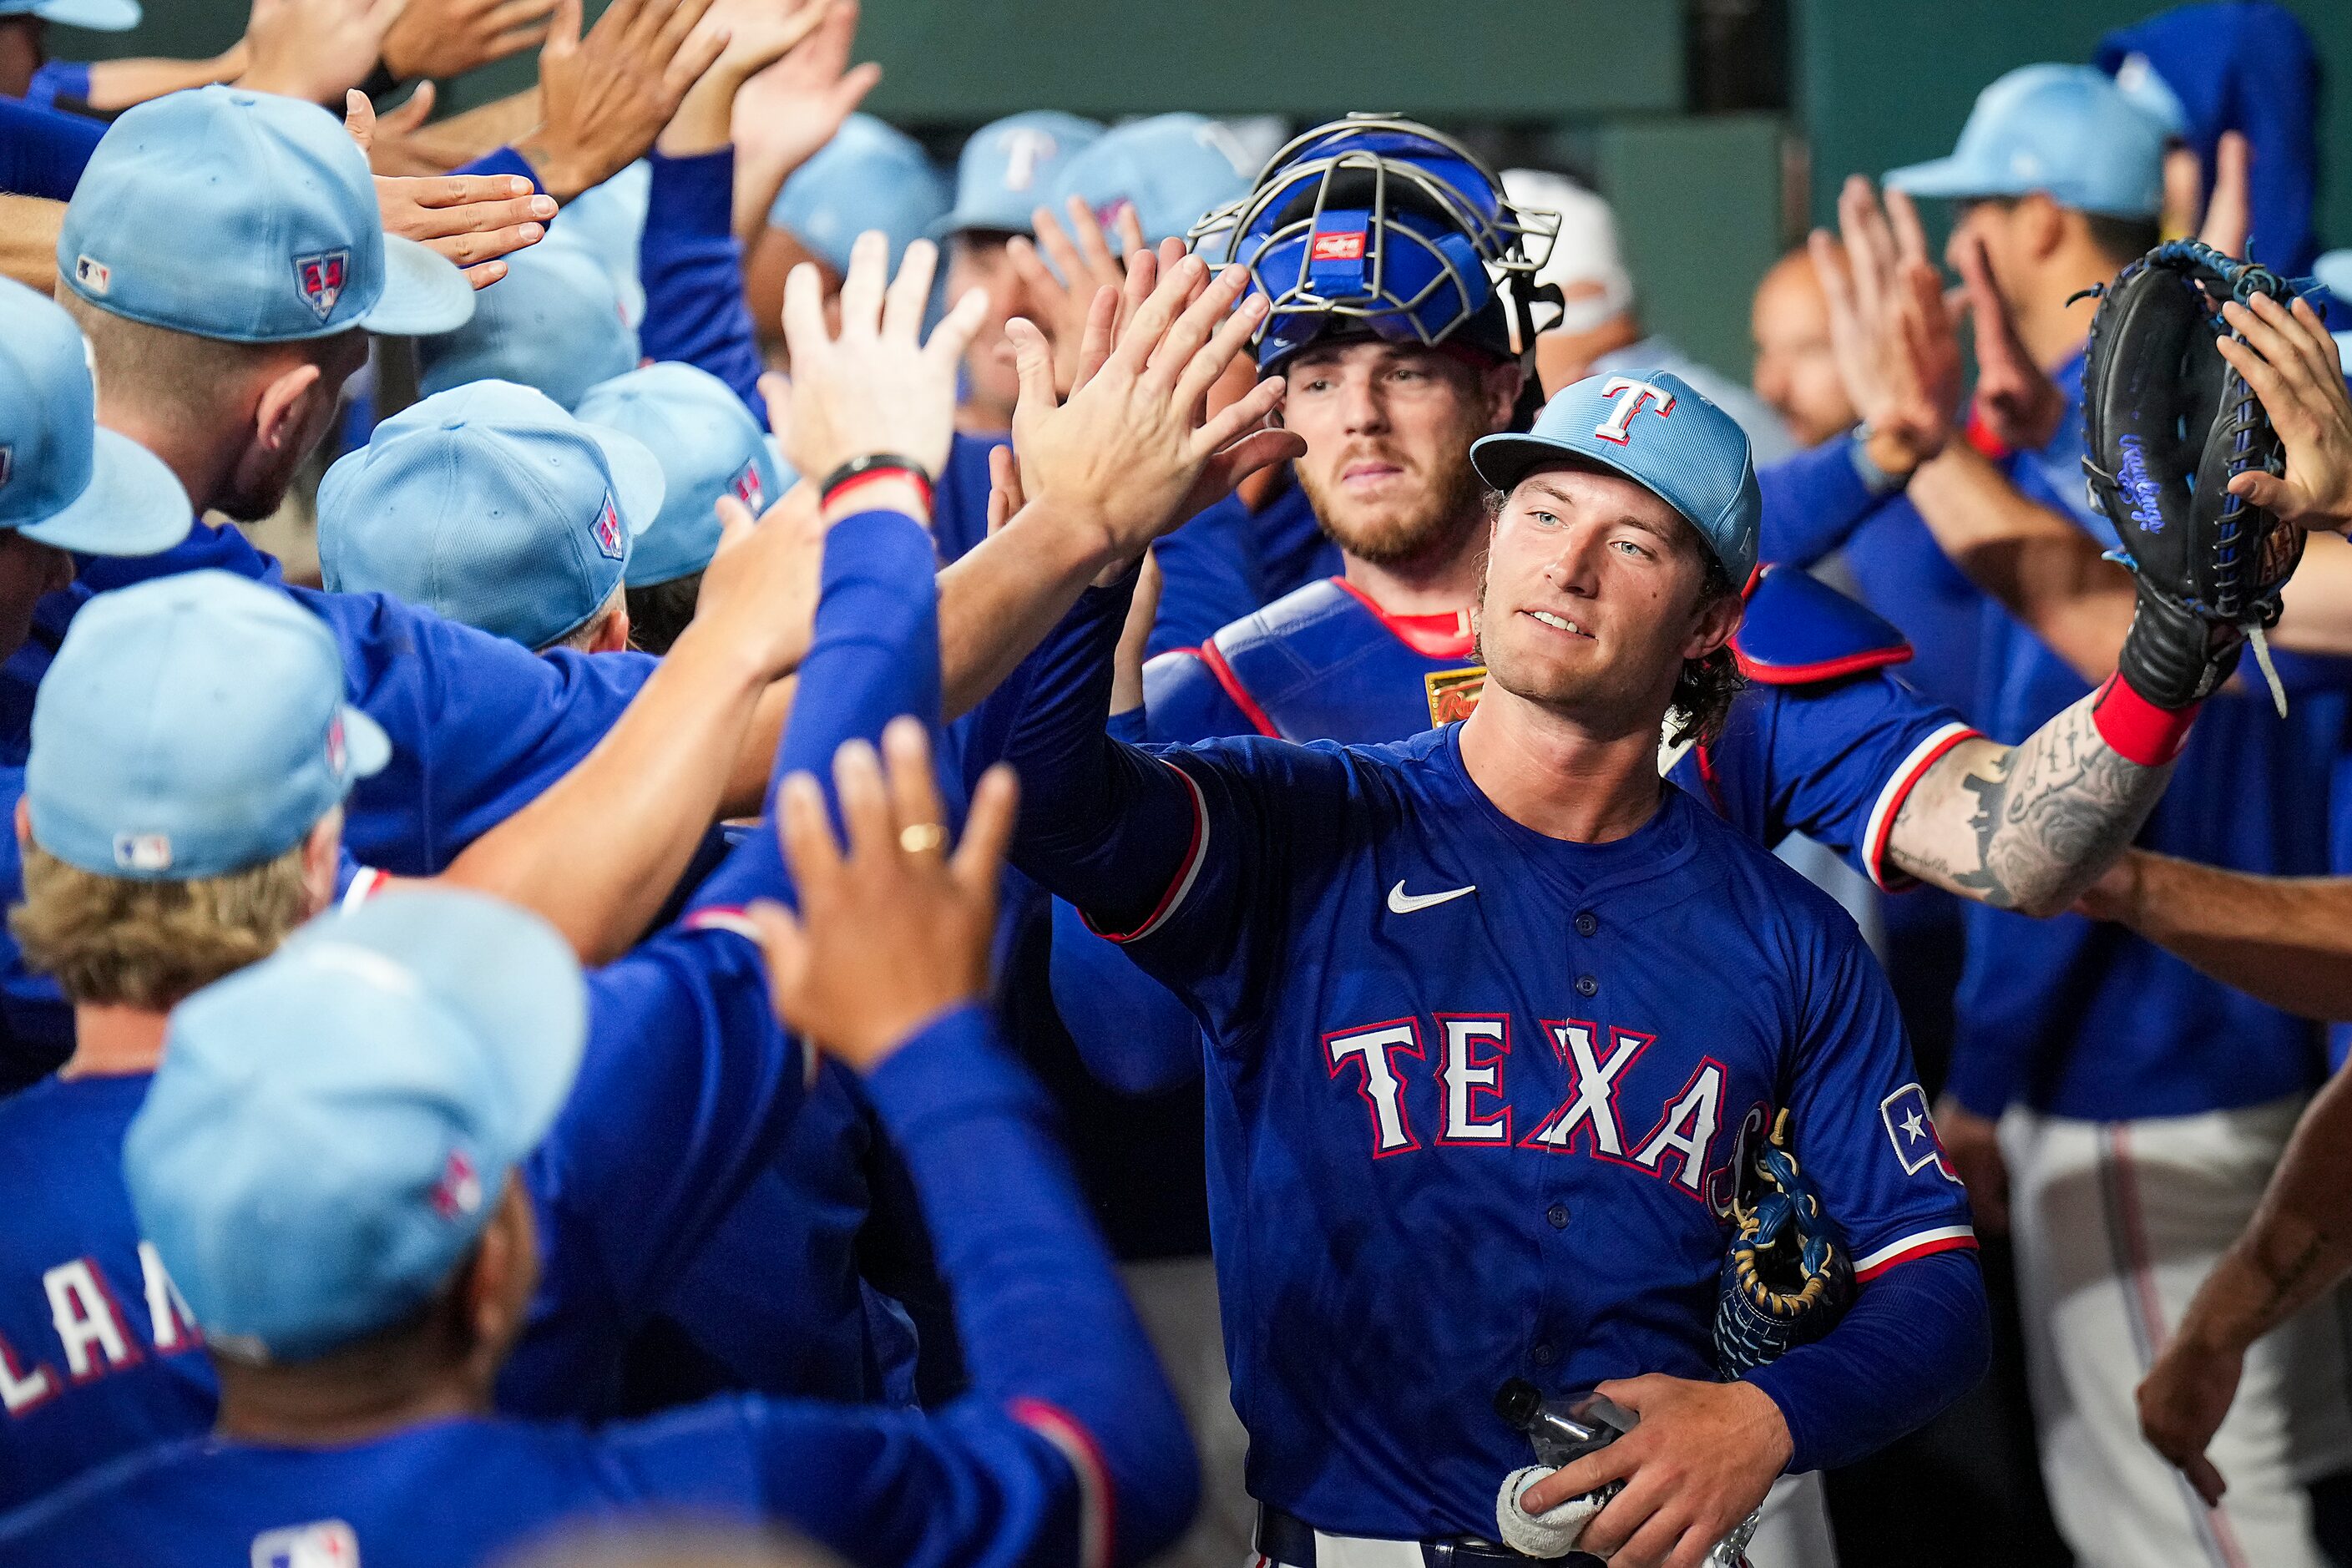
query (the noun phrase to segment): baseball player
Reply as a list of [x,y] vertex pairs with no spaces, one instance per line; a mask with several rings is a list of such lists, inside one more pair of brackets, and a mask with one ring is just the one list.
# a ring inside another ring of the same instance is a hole
[[917,141],[878,119],[853,112],[827,143],[783,182],[744,258],[744,289],[752,319],[764,342],[779,347],[783,281],[793,267],[809,260],[819,266],[828,299],[835,295],[846,273],[851,244],[861,232],[878,228],[889,237],[894,264],[914,239],[927,237],[953,205],[949,184]]
[[649,1511],[783,1522],[863,1563],[1106,1565],[1145,1558],[1182,1524],[1192,1491],[1182,1425],[1045,1128],[1044,1104],[993,1044],[983,1007],[992,886],[1013,800],[1002,776],[976,800],[971,837],[951,863],[939,854],[941,807],[918,728],[895,746],[888,781],[862,747],[840,763],[850,854],[836,850],[813,780],[798,778],[789,825],[806,920],[766,914],[779,1005],[861,1076],[908,1157],[951,1280],[974,1373],[973,1392],[933,1415],[737,1398],[602,1432],[493,1416],[490,1380],[530,1315],[538,1252],[529,1164],[579,1094],[591,998],[563,945],[525,914],[452,892],[387,898],[321,922],[273,959],[197,995],[174,1014],[161,1072],[124,1149],[132,1198],[221,1374],[220,1431],[112,1467],[0,1524],[0,1563],[49,1563],[67,1540],[121,1562],[485,1565],[559,1524]]
[[[1015,858],[1182,994],[1210,1035],[1212,1184],[1229,1350],[1266,1557],[1285,1563],[1420,1562],[1432,1542],[1468,1561],[1496,1529],[1497,1483],[1527,1453],[1486,1402],[1507,1378],[1606,1392],[1643,1412],[1612,1471],[1555,1477],[1558,1486],[1634,1478],[1587,1529],[1583,1549],[1633,1563],[1692,1563],[1760,1502],[1776,1476],[1864,1452],[1919,1421],[1974,1379],[1984,1354],[1981,1292],[1959,1188],[1941,1169],[1885,985],[1849,921],[1792,873],[1656,775],[1656,734],[1691,665],[1727,645],[1753,557],[1757,501],[1744,435],[1686,386],[1618,447],[1624,396],[1602,379],[1564,393],[1529,437],[1486,443],[1480,467],[1510,494],[1496,523],[1484,604],[1492,685],[1470,721],[1393,747],[1356,749],[1246,740],[1140,752],[1101,728],[1128,584],[1091,593],[1039,656],[1008,751],[1032,793]],[[1706,1345],[1723,1238],[1716,1208],[1741,1131],[1787,1105],[1868,1282],[1853,1311],[1822,1341],[1739,1384],[1715,1383]],[[1020,435],[1043,504],[1106,511],[1180,508],[1192,468],[1080,461],[1079,433],[1139,398],[1095,381]],[[1157,365],[1143,374],[1181,422],[1199,388]],[[1051,407],[1046,352],[1024,334],[1024,391]]]

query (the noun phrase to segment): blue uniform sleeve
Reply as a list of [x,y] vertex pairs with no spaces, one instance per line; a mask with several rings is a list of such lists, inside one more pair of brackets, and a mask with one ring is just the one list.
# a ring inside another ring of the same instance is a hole
[[1882,888],[1899,889],[1908,880],[1886,861],[1895,816],[1911,790],[1943,754],[1978,733],[1958,713],[1925,697],[1894,675],[1878,670],[1837,680],[1795,686],[1750,688],[1761,700],[1743,697],[1717,740],[1685,755],[1674,771],[1675,781],[1711,802],[1728,821],[1768,847],[1798,831],[1828,847]]
[[1195,1079],[1202,1068],[1198,1026],[1181,1000],[1142,972],[1113,943],[1094,932],[1072,905],[1054,900],[1049,979],[1056,1010],[1088,1070],[1107,1086],[1131,1096],[1161,1093]]
[[1924,1422],[1974,1384],[1990,1353],[1982,1283],[1971,1256],[1942,1260],[1938,1254],[1972,1254],[1976,1245],[1964,1190],[1942,1154],[1913,1065],[1892,990],[1851,924],[1841,922],[1810,961],[1797,1051],[1786,1094],[1794,1152],[1850,1248],[1862,1294],[1845,1320],[1825,1338],[1748,1375],[1780,1405],[1797,1445],[1793,1471],[1843,1464],[1874,1451]]
[[428,876],[444,868],[467,845],[542,792],[579,763],[617,720],[655,668],[651,658],[630,653],[587,655],[562,649],[542,655],[383,595],[287,590],[334,630],[342,653],[349,699],[385,728],[393,747],[386,769],[359,784],[351,799],[345,838],[360,860],[401,875]]
[[[877,742],[884,725],[903,713],[922,719],[939,752],[941,689],[932,546],[927,531],[905,514],[878,510],[852,515],[835,525],[826,537],[815,627],[768,787],[766,821],[776,821],[776,791],[785,775],[807,771],[832,795],[833,754],[851,738]],[[750,835],[693,897],[697,909],[739,908],[756,897],[789,899],[792,895],[774,832],[764,826]]]
[[1876,510],[1885,498],[1871,493],[1853,460],[1853,437],[1840,437],[1757,470],[1763,504],[1759,557],[1768,563],[1805,569],[1842,547],[1853,531]]
[[87,63],[64,60],[49,60],[35,70],[27,85],[24,101],[44,108],[63,106],[80,109],[88,107],[91,88],[90,66]]
[[452,170],[451,174],[462,175],[520,175],[530,181],[537,191],[544,192],[537,173],[519,151],[510,145],[500,147]]
[[647,301],[640,334],[641,351],[649,360],[684,362],[710,373],[735,391],[764,429],[768,415],[756,385],[762,365],[743,292],[740,248],[732,232],[733,152],[730,146],[708,153],[673,159],[653,152],[646,217],[640,243],[640,273]]
[[61,201],[69,200],[79,177],[106,127],[100,122],[0,97],[0,191]]

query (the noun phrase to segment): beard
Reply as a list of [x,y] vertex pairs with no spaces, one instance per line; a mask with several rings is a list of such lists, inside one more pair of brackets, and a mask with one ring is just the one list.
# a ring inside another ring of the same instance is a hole
[[[1377,566],[1393,568],[1444,562],[1463,552],[1486,529],[1486,488],[1468,461],[1469,443],[1486,432],[1465,422],[1465,427],[1448,437],[1441,461],[1433,469],[1411,475],[1414,482],[1408,492],[1366,505],[1327,487],[1312,465],[1300,463],[1295,470],[1323,531],[1349,555]],[[1395,462],[1395,453],[1374,447],[1349,450],[1331,471],[1360,456],[1375,456]]]

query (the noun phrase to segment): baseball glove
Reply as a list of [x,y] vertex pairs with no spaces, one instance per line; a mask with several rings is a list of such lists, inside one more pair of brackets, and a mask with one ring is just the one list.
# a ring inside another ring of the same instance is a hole
[[2229,677],[2249,636],[2283,713],[2285,704],[2261,636],[2280,614],[2280,591],[2301,557],[2304,533],[2226,489],[2232,477],[2256,468],[2284,472],[2284,448],[2256,395],[2217,351],[2219,339],[2238,336],[2218,313],[2222,301],[2266,293],[2284,304],[2294,297],[2288,283],[2266,268],[2232,258],[2197,241],[2161,244],[2098,290],[2084,376],[2085,455],[2090,495],[2117,530],[2120,560],[2136,574],[2137,612],[2118,664],[2123,678],[2149,703],[2176,711],[2206,697]]
[[1789,1114],[1784,1109],[1769,1139],[1759,1145],[1733,1206],[1738,1232],[1720,1275],[1715,1339],[1719,1374],[1731,1380],[1828,1332],[1851,1301],[1855,1289],[1851,1261],[1820,1201],[1788,1147]]

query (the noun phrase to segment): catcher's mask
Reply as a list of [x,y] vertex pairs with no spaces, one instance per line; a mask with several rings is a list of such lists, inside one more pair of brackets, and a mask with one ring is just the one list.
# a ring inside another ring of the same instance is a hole
[[1343,333],[1431,346],[1458,341],[1507,361],[1533,352],[1532,275],[1548,257],[1560,221],[1557,214],[1520,210],[1507,199],[1494,173],[1458,142],[1416,122],[1381,114],[1352,114],[1296,138],[1270,159],[1248,195],[1205,216],[1189,236],[1195,249],[1214,266],[1240,265],[1272,307],[1255,341],[1258,367],[1269,372],[1318,338]]

